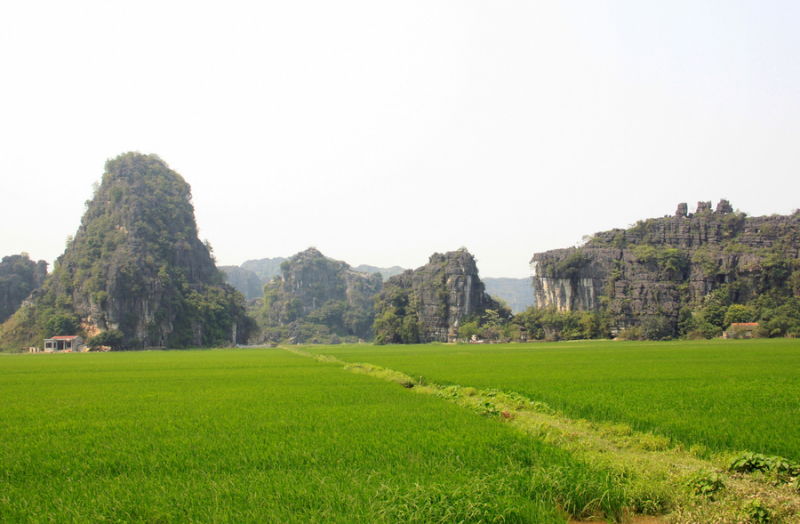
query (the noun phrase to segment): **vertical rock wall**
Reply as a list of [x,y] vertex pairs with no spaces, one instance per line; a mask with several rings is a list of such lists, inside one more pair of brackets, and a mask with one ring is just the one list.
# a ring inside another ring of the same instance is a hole
[[750,217],[733,211],[729,202],[722,200],[713,212],[710,202],[699,202],[696,214],[688,213],[686,204],[679,205],[675,216],[641,221],[627,230],[619,229],[598,233],[582,248],[559,249],[535,254],[531,261],[537,308],[554,307],[559,310],[596,311],[606,307],[614,316],[619,329],[637,324],[643,316],[659,314],[675,320],[681,306],[697,303],[719,286],[736,282],[734,292],[736,301],[749,301],[765,284],[765,264],[777,257],[781,260],[797,259],[800,246],[800,212],[789,216]]

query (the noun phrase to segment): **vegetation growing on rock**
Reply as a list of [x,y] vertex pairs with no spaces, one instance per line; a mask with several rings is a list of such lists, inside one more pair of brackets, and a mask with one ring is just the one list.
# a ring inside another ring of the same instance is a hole
[[281,276],[276,276],[264,286],[263,305],[257,316],[262,328],[262,339],[273,342],[286,341],[297,343],[314,341],[328,343],[332,336],[368,339],[372,338],[372,324],[374,319],[373,296],[380,291],[382,284],[380,276],[355,271],[346,263],[329,259],[316,249],[312,247],[281,262]]
[[[595,234],[583,247],[557,250],[535,254],[531,263],[535,267],[534,284],[538,307],[553,310],[549,313],[527,313],[528,331],[545,331],[537,318],[547,314],[561,319],[597,317],[607,337],[615,333],[628,338],[660,339],[673,337],[708,338],[719,335],[734,322],[757,322],[759,336],[800,335],[800,211],[789,216],[749,217],[733,209],[724,199],[713,212],[709,202],[699,202],[697,214],[687,214],[685,205],[680,206],[675,216],[640,221],[627,230],[614,230]],[[567,329],[559,338],[570,338],[575,330]]]
[[498,325],[505,324],[510,316],[510,310],[485,293],[474,258],[466,249],[444,254],[435,253],[431,256],[428,264],[415,270],[408,270],[389,279],[380,294],[375,300],[377,313],[374,328],[377,344],[444,342],[468,335],[465,331],[459,331],[459,325],[472,324],[477,329],[481,323],[485,323],[487,312],[492,311],[498,318]]
[[47,275],[47,263],[42,260],[34,263],[26,252],[19,255],[5,256],[0,263],[0,323],[5,322],[22,305],[23,301],[29,297],[31,293],[42,285]]
[[2,328],[0,342],[6,350],[39,344],[44,337],[79,333],[90,337],[107,330],[119,330],[123,341],[115,341],[120,349],[133,349],[152,346],[170,347],[215,346],[246,341],[255,324],[245,314],[244,296],[225,283],[214,262],[209,244],[198,240],[189,184],[156,155],[127,153],[107,162],[101,183],[97,184],[77,232],[44,284],[33,296],[30,304],[20,309]]

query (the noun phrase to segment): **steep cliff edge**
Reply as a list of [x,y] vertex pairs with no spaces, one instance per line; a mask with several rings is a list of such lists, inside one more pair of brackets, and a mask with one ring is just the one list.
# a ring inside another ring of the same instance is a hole
[[657,315],[667,317],[677,328],[681,307],[699,308],[716,292],[723,293],[726,304],[747,304],[767,294],[779,301],[788,300],[800,292],[800,270],[798,264],[798,250],[800,246],[800,212],[787,216],[747,217],[744,213],[734,212],[727,201],[722,200],[713,212],[710,202],[700,202],[696,213],[688,214],[686,204],[681,204],[674,216],[640,221],[631,228],[596,233],[583,247],[556,250],[535,254],[531,260],[537,308],[555,307],[558,311],[608,311],[612,316],[615,331],[638,325],[644,317]]
[[263,336],[267,339],[275,342],[286,339],[296,343],[311,341],[316,337],[318,342],[328,342],[332,335],[367,339],[372,337],[372,325],[374,318],[373,297],[381,290],[382,284],[380,276],[357,272],[344,262],[328,259],[319,251],[312,247],[280,263],[282,273],[264,286],[263,307],[259,315]]
[[456,338],[458,323],[470,317],[483,315],[489,309],[498,310],[501,306],[485,292],[484,285],[479,278],[477,266],[472,255],[465,250],[442,254],[436,253],[431,256],[428,264],[415,270],[408,270],[389,279],[376,300],[377,315],[374,328],[377,343],[408,343],[447,342]]
[[101,183],[96,186],[94,197],[86,203],[87,208],[79,228],[42,288],[34,293],[28,303],[3,326],[2,342],[5,347],[41,344],[42,337],[79,332],[91,336],[113,329],[119,341],[119,348],[208,346],[246,341],[253,324],[245,315],[244,297],[224,282],[208,249],[198,238],[189,184],[155,155],[127,153],[107,162]]

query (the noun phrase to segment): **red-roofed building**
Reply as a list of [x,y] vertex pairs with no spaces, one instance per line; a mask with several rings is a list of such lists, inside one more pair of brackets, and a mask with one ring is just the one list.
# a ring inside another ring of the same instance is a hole
[[57,336],[44,340],[44,352],[76,352],[85,351],[86,348],[82,337],[75,335],[70,336]]

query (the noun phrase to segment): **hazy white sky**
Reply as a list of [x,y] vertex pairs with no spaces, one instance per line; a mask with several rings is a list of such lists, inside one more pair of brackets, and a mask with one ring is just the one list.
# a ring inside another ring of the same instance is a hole
[[291,255],[313,245],[329,256],[359,265],[419,267],[433,254],[466,246],[477,258],[482,276],[527,277],[532,253],[572,245],[588,234],[675,212],[678,203],[729,198],[734,207],[753,215],[791,212],[800,206],[800,3],[794,1],[510,1],[435,1],[47,2],[0,2],[0,256],[24,252],[50,263],[63,252],[66,237],[76,231],[93,182],[100,180],[105,160],[130,150],[157,154],[191,184],[200,236],[213,244],[219,264],[239,264],[249,259]]

